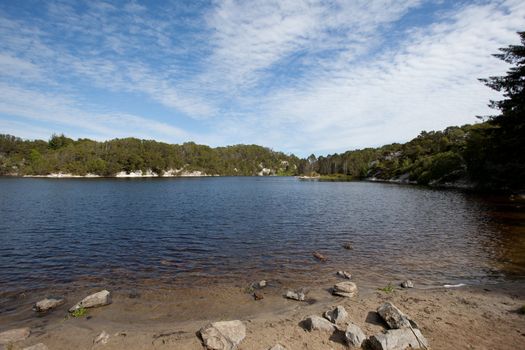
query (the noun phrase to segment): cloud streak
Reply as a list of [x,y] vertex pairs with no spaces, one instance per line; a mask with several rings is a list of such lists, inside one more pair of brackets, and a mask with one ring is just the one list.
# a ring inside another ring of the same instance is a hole
[[87,2],[54,1],[32,10],[13,3],[0,6],[0,127],[23,133],[23,125],[35,125],[35,135],[51,129],[99,139],[128,136],[156,138],[171,142],[197,141],[215,145],[257,143],[300,155],[328,153],[410,139],[421,131],[474,122],[475,116],[489,113],[486,102],[498,96],[478,82],[477,78],[504,73],[507,67],[491,55],[499,48],[517,41],[516,31],[521,29],[525,16],[525,5],[518,1],[493,1],[471,3],[379,0],[371,1],[235,1],[154,3],[129,1],[107,2],[98,0]]

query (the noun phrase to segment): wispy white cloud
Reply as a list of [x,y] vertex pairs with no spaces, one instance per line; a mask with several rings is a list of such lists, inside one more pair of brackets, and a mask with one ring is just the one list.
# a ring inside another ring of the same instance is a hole
[[[525,4],[516,0],[463,3],[435,3],[430,8],[425,0],[373,0],[215,1],[209,7],[197,2],[154,3],[146,2],[108,2],[98,0],[83,3],[56,1],[48,3],[38,14],[13,15],[12,9],[0,9],[0,115],[21,118],[20,124],[32,120],[75,128],[80,136],[87,134],[100,138],[132,135],[179,142],[191,139],[212,144],[255,143],[302,154],[331,152],[410,139],[424,129],[434,129],[475,121],[474,116],[489,113],[485,102],[498,96],[478,82],[476,78],[503,73],[507,67],[491,55],[499,48],[518,41],[515,33],[525,22]],[[103,92],[117,95],[130,106],[96,99]],[[155,112],[133,111],[140,102],[155,107]],[[413,24],[406,19],[415,13],[426,20]]]

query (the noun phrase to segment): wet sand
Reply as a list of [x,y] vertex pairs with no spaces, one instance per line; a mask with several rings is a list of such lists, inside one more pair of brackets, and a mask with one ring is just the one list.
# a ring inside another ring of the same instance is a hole
[[[398,288],[392,293],[382,292],[371,286],[361,287],[358,295],[353,298],[343,298],[332,296],[328,290],[331,285],[313,286],[308,293],[306,302],[298,302],[282,298],[287,286],[270,281],[269,286],[261,290],[265,299],[257,301],[243,287],[228,285],[216,285],[205,288],[142,291],[135,293],[114,292],[112,305],[88,310],[88,315],[80,318],[65,318],[67,308],[83,296],[98,290],[85,290],[81,293],[67,296],[66,304],[44,316],[38,317],[29,311],[24,319],[16,321],[5,317],[0,318],[0,330],[25,326],[33,328],[30,338],[13,345],[12,349],[22,349],[27,346],[43,342],[50,349],[203,349],[201,342],[196,334],[200,328],[212,321],[241,319],[247,327],[246,337],[238,348],[242,350],[257,349],[265,350],[279,342],[289,350],[300,349],[347,349],[339,335],[317,331],[309,332],[300,327],[299,322],[309,315],[319,315],[334,306],[343,305],[349,313],[349,320],[359,325],[368,336],[378,333],[386,328],[374,311],[384,302],[391,301],[418,323],[423,335],[427,338],[432,349],[525,349],[525,316],[516,311],[525,303],[525,282],[516,282],[496,285],[455,288],[404,289]],[[107,344],[93,344],[93,340],[102,330],[111,335]]]

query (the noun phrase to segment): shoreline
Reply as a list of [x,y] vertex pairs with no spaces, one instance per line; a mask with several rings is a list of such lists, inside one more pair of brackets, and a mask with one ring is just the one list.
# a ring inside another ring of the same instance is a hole
[[[246,337],[239,346],[239,350],[256,349],[266,350],[279,342],[289,350],[300,349],[348,349],[344,342],[321,331],[307,331],[299,324],[308,315],[318,315],[338,305],[345,307],[351,321],[361,327],[367,336],[382,332],[386,328],[375,312],[381,304],[388,301],[393,303],[417,322],[422,333],[434,349],[468,349],[474,344],[479,348],[518,349],[525,339],[523,328],[525,317],[516,311],[525,303],[525,281],[491,285],[468,286],[457,288],[442,288],[420,289],[404,289],[397,287],[390,293],[364,287],[352,299],[332,296],[328,290],[329,285],[313,287],[308,291],[306,302],[302,302],[286,299],[282,295],[286,288],[270,284],[259,290],[265,298],[258,301],[239,287],[218,286],[214,288],[178,289],[157,293],[147,290],[136,295],[131,295],[115,292],[110,305],[89,309],[86,316],[75,318],[64,318],[69,307],[81,296],[98,289],[80,291],[74,296],[68,296],[65,304],[47,314],[40,316],[34,314],[26,319],[7,326],[5,317],[0,323],[0,331],[17,327],[31,327],[31,335],[26,339],[13,345],[12,350],[20,349],[43,342],[49,349],[91,349],[95,338],[103,331],[110,335],[106,345],[98,344],[95,348],[114,349],[203,349],[201,339],[195,334],[208,323],[218,321],[241,320],[247,329]],[[334,277],[334,282],[343,281]]]

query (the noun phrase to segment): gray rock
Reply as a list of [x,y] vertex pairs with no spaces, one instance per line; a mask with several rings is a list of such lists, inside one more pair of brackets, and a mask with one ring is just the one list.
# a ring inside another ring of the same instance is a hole
[[345,322],[348,316],[347,312],[343,306],[337,306],[337,307],[331,310],[326,311],[323,315],[326,319],[335,324],[339,324]]
[[266,280],[262,280],[258,282],[258,286],[259,288],[263,288],[267,286],[267,282]]
[[351,279],[352,277],[352,276],[349,272],[345,271],[338,271],[337,274],[339,276],[346,279]]
[[88,296],[79,302],[69,309],[69,313],[79,309],[83,307],[86,308],[90,308],[102,306],[107,305],[111,303],[111,293],[105,289],[101,291]]
[[369,344],[370,348],[374,350],[404,350],[410,346],[411,349],[427,349],[429,344],[418,329],[402,328],[404,329],[395,329],[389,330],[385,333],[375,335],[370,337]]
[[246,329],[243,323],[237,319],[233,321],[223,321],[212,323],[206,326],[199,331],[201,337],[206,348],[212,350],[234,350],[246,336]]
[[404,328],[413,326],[417,327],[408,317],[395,306],[391,302],[386,302],[377,309],[378,314],[380,315],[383,320],[387,323],[390,328],[395,329]]
[[300,301],[304,301],[305,299],[305,294],[302,292],[287,291],[285,295],[286,298],[295,300]]
[[41,343],[39,343],[28,347],[26,347],[22,350],[48,350],[48,348],[45,344]]
[[344,282],[340,282],[334,285],[332,292],[335,296],[336,295],[344,297],[353,297],[357,292],[357,287],[355,283],[346,281]]
[[401,287],[406,288],[414,288],[414,285],[412,281],[410,280],[406,280],[401,283]]
[[65,299],[46,298],[44,299],[39,301],[34,305],[33,309],[38,312],[46,312],[59,306],[65,303]]
[[279,344],[277,344],[275,345],[268,350],[288,350],[285,347]]
[[2,345],[16,342],[24,340],[29,337],[29,336],[31,332],[30,328],[26,327],[25,328],[21,328],[8,330],[0,333],[0,345]]
[[304,325],[306,329],[310,331],[314,330],[318,330],[332,332],[337,328],[334,324],[323,318],[315,315],[311,315],[306,318],[303,322]]
[[110,336],[107,332],[103,331],[93,340],[93,344],[100,344],[104,345],[108,343]]
[[359,326],[356,325],[352,323],[350,323],[347,327],[345,333],[345,339],[347,343],[350,347],[360,348],[362,344],[366,339],[366,336]]

